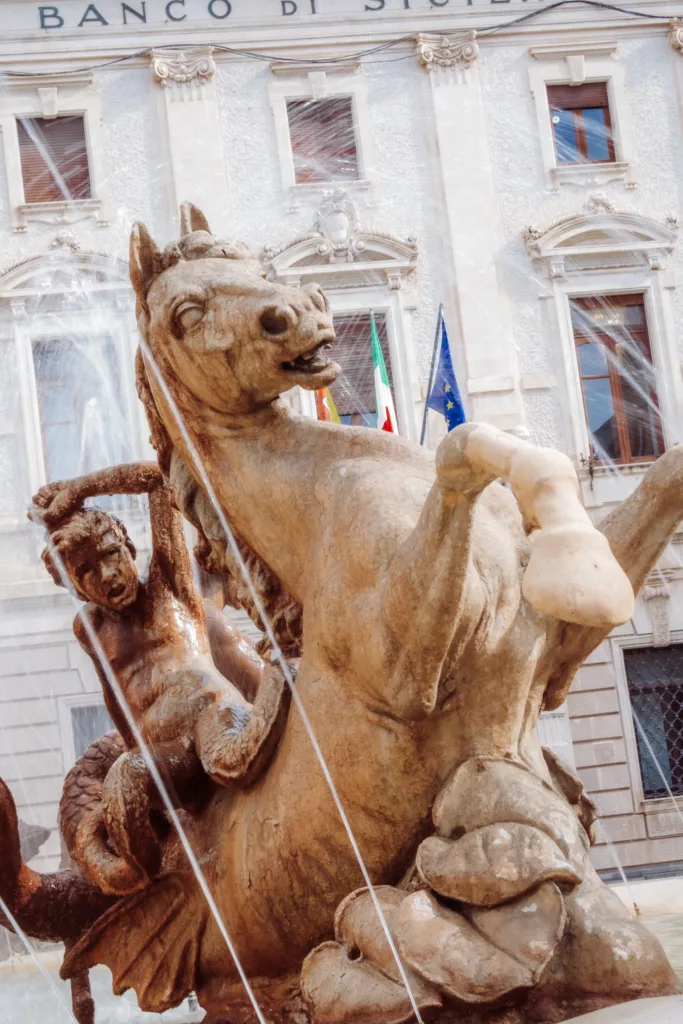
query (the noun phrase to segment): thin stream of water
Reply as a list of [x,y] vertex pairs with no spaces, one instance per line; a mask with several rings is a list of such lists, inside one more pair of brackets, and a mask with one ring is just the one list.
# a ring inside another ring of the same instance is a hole
[[122,710],[163,802],[164,808],[177,832],[186,856],[232,958],[260,1024],[268,1024],[256,999],[248,978],[242,966],[222,917],[168,792],[115,674],[89,618],[85,606],[78,599],[60,554],[56,547],[50,540],[48,531],[48,544],[51,556],[57,566],[63,585],[72,597],[77,612],[118,703]]
[[362,874],[410,1001],[417,1022],[424,1024],[405,970],[354,834],[323,754],[285,658],[277,641],[273,628],[247,566],[243,559],[231,528],[219,502],[205,467],[189,434],[172,395],[149,348],[142,337],[140,343],[146,362],[153,370],[156,380],[173,415],[196,471],[219,519],[234,558],[239,566],[264,626],[273,651],[273,655],[280,665],[324,776]]
[[14,916],[2,898],[0,896],[0,909],[31,957],[54,994],[67,1017],[74,1024],[79,1024],[74,1016],[72,1011],[64,999],[62,994],[37,954],[35,950]]

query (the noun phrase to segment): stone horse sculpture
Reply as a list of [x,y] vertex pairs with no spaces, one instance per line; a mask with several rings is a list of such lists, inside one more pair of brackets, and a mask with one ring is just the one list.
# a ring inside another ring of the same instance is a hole
[[[322,388],[340,372],[325,350],[334,337],[329,305],[319,287],[294,288],[267,281],[259,264],[240,248],[214,238],[199,210],[185,208],[181,239],[161,252],[141,224],[131,234],[131,270],[142,342],[137,377],[160,463],[182,511],[198,526],[213,569],[235,568],[223,521],[303,613],[303,649],[295,684],[334,781],[393,939],[399,969],[300,714],[293,707],[269,768],[246,790],[219,788],[201,812],[187,818],[187,833],[256,997],[269,1020],[398,1024],[419,1014],[459,1022],[554,1022],[622,1000],[678,992],[678,983],[658,943],[602,884],[586,858],[595,814],[578,780],[539,744],[534,731],[540,710],[562,704],[577,667],[614,627],[630,618],[636,593],[683,516],[683,451],[674,448],[650,468],[638,489],[596,531],[580,504],[574,470],[563,454],[530,446],[482,424],[452,431],[435,454],[382,432],[317,422],[294,415],[278,397],[292,387]],[[170,832],[163,863],[175,865],[141,891],[117,901],[68,952],[64,976],[104,962],[113,972],[116,991],[135,988],[142,1008],[161,1011],[195,989],[216,1022],[255,1019],[221,932],[188,865],[170,851],[178,839]]]

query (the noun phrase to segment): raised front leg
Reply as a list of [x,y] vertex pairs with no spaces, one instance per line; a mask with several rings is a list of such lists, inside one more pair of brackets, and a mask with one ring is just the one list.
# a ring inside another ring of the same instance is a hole
[[465,425],[453,431],[440,445],[436,461],[437,478],[428,495],[414,530],[398,551],[390,566],[381,595],[381,609],[387,636],[387,660],[390,666],[388,687],[385,695],[391,708],[398,716],[410,720],[420,719],[432,713],[436,705],[443,664],[459,627],[466,633],[479,619],[487,597],[471,558],[471,534],[474,506],[482,491],[495,479],[495,475],[472,464],[465,454],[466,444],[475,425]]
[[[523,596],[540,612],[555,619],[610,628],[629,619],[633,610],[633,592],[629,581],[612,554],[607,539],[594,528],[579,499],[577,477],[568,459],[560,453],[525,443],[485,424],[468,424],[456,429],[440,444],[436,461],[437,479],[428,496],[415,529],[391,563],[381,600],[388,637],[389,686],[386,694],[392,710],[402,717],[418,719],[434,711],[443,664],[459,633],[464,643],[488,605],[498,601],[490,583],[485,589],[471,558],[472,517],[478,496],[496,478],[507,479],[531,532],[531,557],[522,583]],[[517,584],[519,566],[500,567],[500,585]],[[508,511],[501,502],[499,543],[508,529]]]
[[[599,528],[609,543],[613,553],[637,594],[683,518],[683,446],[676,446],[659,458],[648,470],[637,489],[601,523]],[[609,634],[610,629],[572,626],[554,630],[549,637],[554,650],[552,668],[545,696],[545,708],[551,709],[560,705],[565,699],[575,673],[585,659]]]
[[612,628],[627,621],[633,613],[634,597],[630,583],[611,551],[609,541],[593,525],[580,501],[577,477],[570,460],[560,452],[527,444],[487,425],[477,425],[468,435],[464,451],[470,461],[484,470],[508,480],[526,521],[533,529],[530,536],[531,556],[523,581],[523,595],[535,609],[553,618],[589,626]]

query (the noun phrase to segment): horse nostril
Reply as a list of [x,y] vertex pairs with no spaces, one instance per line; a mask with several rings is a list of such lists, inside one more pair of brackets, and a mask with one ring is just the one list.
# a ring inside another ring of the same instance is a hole
[[280,335],[286,332],[289,327],[289,322],[286,317],[274,310],[267,310],[261,316],[260,320],[261,326],[266,333],[272,335]]

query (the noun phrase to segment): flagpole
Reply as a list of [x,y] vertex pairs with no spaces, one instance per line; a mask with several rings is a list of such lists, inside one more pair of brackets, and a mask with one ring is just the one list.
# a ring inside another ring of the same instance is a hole
[[421,432],[420,441],[421,446],[424,442],[427,422],[428,408],[428,403],[432,388],[440,337],[440,331],[443,314],[443,303],[440,303],[438,311],[436,328],[428,385],[425,401],[425,405]]

